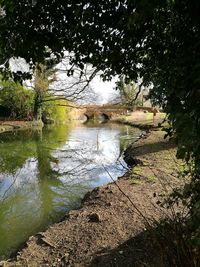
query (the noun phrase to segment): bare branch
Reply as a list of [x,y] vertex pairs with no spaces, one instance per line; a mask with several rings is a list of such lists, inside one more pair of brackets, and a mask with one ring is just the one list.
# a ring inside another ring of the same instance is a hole
[[132,101],[132,103],[137,100],[138,97],[141,92],[142,86],[143,86],[143,82],[139,85],[139,89],[138,92],[137,92],[135,97]]

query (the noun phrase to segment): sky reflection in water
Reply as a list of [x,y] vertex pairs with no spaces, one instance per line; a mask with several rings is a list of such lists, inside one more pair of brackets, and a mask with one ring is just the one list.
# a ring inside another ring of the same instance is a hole
[[78,207],[81,199],[86,192],[92,188],[111,182],[110,174],[114,180],[125,173],[127,167],[121,156],[122,151],[127,142],[132,142],[139,134],[139,130],[133,129],[126,126],[121,127],[108,124],[107,125],[96,127],[86,127],[82,126],[74,128],[67,128],[67,126],[51,127],[38,132],[24,132],[12,134],[4,134],[0,136],[0,197],[1,201],[0,206],[0,256],[6,255],[8,256],[14,251],[31,235],[42,230],[48,225],[58,220],[69,210]]

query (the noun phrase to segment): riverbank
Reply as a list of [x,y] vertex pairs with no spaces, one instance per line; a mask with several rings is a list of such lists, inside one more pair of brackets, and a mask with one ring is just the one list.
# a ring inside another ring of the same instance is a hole
[[142,129],[148,129],[156,127],[158,127],[159,124],[163,124],[163,122],[166,117],[166,113],[159,112],[154,115],[152,112],[137,111],[133,111],[135,112],[132,112],[127,116],[122,115],[115,118],[111,119],[111,121],[124,124]]
[[25,130],[38,128],[42,128],[43,126],[43,122],[41,121],[0,121],[0,133],[13,131],[18,130]]
[[143,135],[141,139],[127,150],[126,157],[129,162],[138,164],[124,176],[113,182],[105,186],[95,189],[86,195],[82,202],[82,207],[78,210],[71,211],[62,222],[51,226],[47,231],[37,234],[29,239],[24,249],[18,253],[17,259],[0,263],[4,266],[101,266],[161,266],[162,256],[155,247],[155,243],[151,236],[148,235],[148,227],[152,224],[154,220],[157,221],[166,216],[165,211],[157,204],[158,196],[180,183],[177,177],[179,171],[180,165],[175,158],[176,148],[173,143],[163,139],[164,134],[161,130],[156,130],[147,135]]
[[[111,119],[111,122],[115,122],[129,125],[138,127],[142,129],[147,129],[148,127],[151,128],[158,125],[158,123],[162,122],[166,115],[165,113],[157,113],[154,119],[153,114],[154,113],[145,113],[141,111],[136,111],[131,113],[130,112],[129,116],[117,116],[117,118]],[[13,121],[0,120],[0,133],[7,132],[9,132],[19,130],[26,130],[31,129],[42,128],[44,125],[42,121]],[[72,116],[75,116],[73,112]],[[75,123],[74,120],[73,123]],[[77,118],[77,113],[76,116]]]

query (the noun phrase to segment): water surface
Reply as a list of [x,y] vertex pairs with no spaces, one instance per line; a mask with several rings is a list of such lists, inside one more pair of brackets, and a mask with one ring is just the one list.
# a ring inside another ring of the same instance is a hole
[[129,143],[134,141],[139,134],[139,130],[125,126],[114,125],[108,124],[75,127],[59,126],[49,127],[39,131],[31,131],[0,134],[0,258],[8,257],[13,253],[32,235],[40,231],[45,229],[48,225],[60,220],[66,212],[79,206],[81,199],[87,191],[95,187],[111,182],[110,176],[114,179],[124,174],[127,169],[126,163],[123,161],[122,154],[125,147]]

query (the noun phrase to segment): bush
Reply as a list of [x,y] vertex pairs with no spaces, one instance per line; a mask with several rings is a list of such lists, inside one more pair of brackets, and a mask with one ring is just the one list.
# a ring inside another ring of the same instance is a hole
[[35,91],[24,88],[21,84],[17,83],[16,83],[12,80],[9,80],[5,81],[1,81],[0,86],[1,86],[0,95],[0,105],[10,111],[10,115],[12,118],[29,119],[32,117],[34,98],[34,92]]
[[44,123],[56,123],[60,124],[61,123],[65,123],[68,119],[69,107],[67,106],[68,104],[67,100],[63,100],[55,99],[57,100],[53,100],[46,102],[44,102],[42,108],[42,118]]

